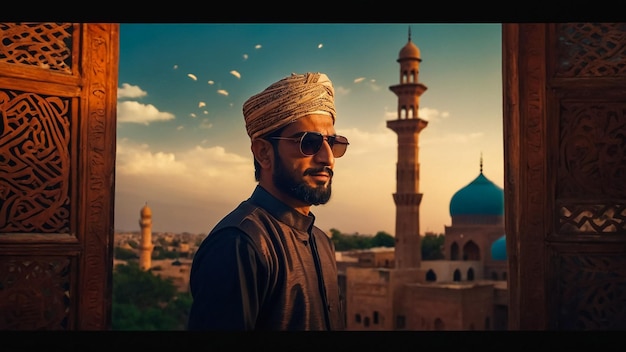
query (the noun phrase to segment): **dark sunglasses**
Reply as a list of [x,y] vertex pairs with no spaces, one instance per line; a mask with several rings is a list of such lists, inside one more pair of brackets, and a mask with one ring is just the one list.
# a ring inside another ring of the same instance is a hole
[[324,140],[326,140],[331,147],[334,157],[338,158],[344,155],[347,149],[349,143],[346,137],[338,135],[332,135],[326,136],[316,132],[304,132],[300,137],[268,137],[272,139],[283,140],[289,140],[295,142],[299,142],[299,148],[301,153],[306,156],[312,156],[319,152],[322,146]]

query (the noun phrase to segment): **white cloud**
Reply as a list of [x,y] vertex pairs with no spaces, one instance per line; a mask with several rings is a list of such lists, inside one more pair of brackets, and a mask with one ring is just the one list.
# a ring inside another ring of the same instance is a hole
[[231,70],[230,73],[231,74],[236,77],[239,78],[241,78],[241,74],[237,71],[235,70]]
[[127,140],[118,140],[116,156],[116,225],[130,230],[137,228],[137,219],[141,206],[148,201],[155,215],[155,226],[167,231],[168,226],[177,226],[193,231],[207,231],[242,200],[248,197],[255,186],[252,156],[243,156],[228,152],[221,146],[196,147],[178,152],[162,151],[154,146],[134,144]]
[[117,97],[118,99],[127,98],[139,98],[147,96],[147,92],[143,90],[138,86],[134,85],[131,85],[127,83],[122,83],[122,87],[118,88],[117,93]]
[[226,90],[220,89],[216,91],[218,92],[217,93],[221,95],[228,96],[229,94]]
[[135,123],[148,125],[152,122],[172,120],[176,116],[168,112],[161,112],[156,107],[151,104],[144,104],[134,101],[117,102],[117,123]]
[[197,81],[197,77],[193,74],[189,73],[187,76],[192,79],[192,80]]
[[365,80],[365,77],[361,77],[354,79],[354,83],[360,83]]
[[446,111],[442,112],[437,109],[436,109],[425,107],[419,109],[418,113],[419,117],[430,122],[435,122],[449,117],[449,112]]

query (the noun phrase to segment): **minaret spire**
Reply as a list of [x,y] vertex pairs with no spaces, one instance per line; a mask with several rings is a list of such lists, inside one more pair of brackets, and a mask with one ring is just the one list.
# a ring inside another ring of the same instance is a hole
[[411,40],[411,31],[409,26],[408,36],[410,40],[400,51],[397,61],[400,65],[399,76],[401,82],[388,88],[397,95],[397,119],[387,121],[387,127],[395,132],[398,138],[398,156],[396,166],[396,192],[392,195],[396,206],[396,220],[395,237],[396,243],[394,251],[395,259],[395,269],[412,269],[419,268],[421,264],[421,257],[419,208],[423,195],[419,190],[419,134],[427,126],[428,122],[418,116],[420,96],[426,91],[427,87],[419,81],[419,66],[421,62],[419,48]]
[[480,172],[482,175],[483,171],[483,158],[482,153],[481,151],[480,160]]

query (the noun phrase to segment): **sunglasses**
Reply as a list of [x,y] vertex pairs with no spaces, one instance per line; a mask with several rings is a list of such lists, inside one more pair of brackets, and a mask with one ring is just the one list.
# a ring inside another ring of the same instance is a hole
[[295,142],[299,142],[299,148],[301,153],[306,156],[312,156],[319,152],[322,146],[324,140],[326,140],[331,147],[334,158],[338,158],[344,155],[347,149],[349,143],[346,137],[338,135],[332,135],[326,136],[316,132],[304,132],[300,137],[270,137],[271,139],[284,140],[289,140]]

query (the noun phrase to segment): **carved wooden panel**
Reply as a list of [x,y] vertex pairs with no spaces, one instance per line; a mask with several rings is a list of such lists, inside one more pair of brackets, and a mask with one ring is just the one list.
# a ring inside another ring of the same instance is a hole
[[70,23],[0,23],[0,32],[2,32],[3,44],[0,48],[0,62],[4,62],[19,65],[24,65],[40,67],[49,70],[65,73],[70,73],[73,65],[72,58],[72,40],[74,32],[74,26]]
[[557,62],[556,77],[599,77],[626,76],[626,23],[562,23],[557,25],[556,31],[559,38],[554,48],[557,52]]
[[0,33],[3,39],[0,45],[0,329],[82,330],[107,329],[110,325],[113,227],[116,101],[119,28],[118,24],[24,23],[0,23]]
[[593,253],[583,254],[563,252],[556,256],[553,264],[558,270],[556,290],[556,295],[560,302],[555,308],[557,309],[555,327],[562,330],[626,330],[626,257],[621,252],[605,253]]
[[76,271],[71,260],[65,257],[19,257],[14,256],[0,258],[0,330],[67,330],[70,326],[69,321],[71,317],[71,302],[74,301],[72,286],[71,274]]
[[0,233],[66,233],[70,232],[70,167],[70,125],[71,99],[66,97],[47,96],[32,92],[0,89],[0,117],[2,124],[0,131],[0,156],[2,175],[0,194]]
[[613,330],[626,328],[626,252],[625,248],[626,218],[626,23],[565,23],[554,25],[552,37],[556,42],[550,47],[548,56],[556,60],[550,65],[554,71],[548,84],[554,87],[553,103],[557,116],[553,116],[557,146],[547,160],[554,160],[555,179],[554,202],[555,223],[550,268],[552,281],[548,287],[555,287],[551,301],[554,309],[550,325],[554,329],[573,330]]
[[505,175],[505,219],[509,260],[509,328],[513,330],[601,330],[626,328],[626,149],[626,23],[557,23],[553,24],[503,24],[504,89]]

